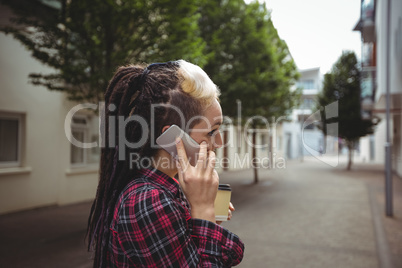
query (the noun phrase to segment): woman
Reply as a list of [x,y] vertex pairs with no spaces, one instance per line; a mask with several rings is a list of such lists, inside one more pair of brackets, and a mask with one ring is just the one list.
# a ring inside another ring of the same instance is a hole
[[[214,150],[222,145],[219,129],[222,119],[222,112],[218,102],[219,90],[202,69],[183,60],[152,64],[145,68],[141,66],[129,66],[119,68],[110,83],[105,95],[106,111],[103,128],[106,147],[102,149],[100,179],[95,200],[92,207],[88,223],[89,247],[95,250],[94,267],[228,267],[236,265],[242,260],[244,245],[237,236],[215,223],[214,204],[219,178],[214,168],[215,162]],[[195,166],[190,165],[181,140],[176,140],[178,160],[173,159],[166,151],[155,145],[156,138],[174,124],[180,126],[200,145],[200,152]],[[141,160],[134,163],[128,159]],[[174,178],[178,174],[178,180]]]

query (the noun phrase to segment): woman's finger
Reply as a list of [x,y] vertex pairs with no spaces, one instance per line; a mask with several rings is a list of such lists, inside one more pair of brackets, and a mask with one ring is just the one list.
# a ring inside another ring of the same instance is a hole
[[208,155],[207,148],[207,144],[204,140],[200,145],[200,149],[198,155],[197,166],[203,166],[207,158],[207,153]]
[[185,169],[189,164],[186,152],[182,141],[180,137],[176,138],[176,146],[178,158],[178,161],[181,167],[181,170],[184,171]]
[[184,182],[184,180],[183,171],[180,164],[178,160],[176,160],[176,165],[178,172],[178,176],[179,182],[182,186]]
[[215,169],[216,160],[216,156],[214,152],[213,151],[209,151],[208,154],[208,161],[206,171],[207,174],[212,174]]
[[232,217],[232,210],[229,209],[228,212],[228,216],[227,220],[230,221]]
[[230,201],[229,205],[229,209],[232,211],[235,211],[235,209],[232,203]]

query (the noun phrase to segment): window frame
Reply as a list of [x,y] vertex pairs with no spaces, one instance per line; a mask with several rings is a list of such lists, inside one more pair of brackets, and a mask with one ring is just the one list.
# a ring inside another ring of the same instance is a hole
[[[100,120],[95,116],[83,114],[75,114],[73,117],[70,125],[71,131],[70,135],[73,135],[73,132],[83,132],[83,140],[80,142],[87,143],[92,142],[92,136],[99,130],[98,126],[95,131],[93,124],[94,124],[93,120]],[[75,146],[70,142],[70,159],[69,161],[71,168],[77,168],[88,167],[98,165],[98,161],[92,162],[91,160],[92,148],[77,148],[83,151],[83,161],[76,163],[72,163],[72,146]],[[84,120],[86,123],[75,123],[74,120]],[[100,156],[100,150],[99,152],[99,158]],[[97,138],[98,140],[98,135]]]
[[17,161],[0,161],[0,168],[10,168],[21,167],[23,163],[23,156],[22,158],[23,150],[23,139],[24,123],[23,125],[24,119],[24,114],[18,113],[8,112],[4,112],[0,111],[0,120],[7,120],[13,119],[11,120],[17,119],[18,123],[18,127],[17,148]]
[[[83,143],[87,142],[88,137],[89,133],[89,127],[88,122],[89,118],[88,117],[84,115],[80,115],[76,114],[72,119],[71,124],[71,135],[73,135],[73,132],[78,131],[82,131],[83,133]],[[78,163],[72,163],[72,146],[76,146],[71,143],[70,144],[70,163],[71,167],[84,167],[88,165],[87,156],[87,149],[76,147],[83,151],[83,161]],[[82,124],[74,123],[74,119],[81,119],[85,120],[85,124]]]

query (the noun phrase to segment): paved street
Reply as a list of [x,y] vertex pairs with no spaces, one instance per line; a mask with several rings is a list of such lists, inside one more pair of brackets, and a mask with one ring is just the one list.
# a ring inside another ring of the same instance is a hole
[[[395,199],[396,218],[386,223],[381,223],[384,217],[382,200],[383,188],[383,172],[379,166],[356,164],[351,172],[344,171],[344,165],[334,168],[309,157],[302,162],[296,161],[289,162],[286,168],[260,172],[261,182],[257,185],[252,184],[251,172],[225,174],[225,181],[230,181],[234,188],[233,202],[237,210],[232,221],[226,224],[228,228],[238,234],[246,243],[246,255],[240,267],[278,267],[282,268],[347,267],[360,268],[383,267],[402,267],[402,215],[401,184],[394,185],[399,194]],[[393,253],[382,241],[387,240],[384,227],[388,227],[393,244]],[[380,223],[376,227],[373,217],[378,217]]]
[[13,267],[51,268],[55,267],[68,268],[92,267],[90,261],[90,256],[85,249],[84,239],[86,227],[86,223],[90,207],[90,203],[81,203],[83,204],[59,207],[50,207],[2,216],[0,218],[0,267]]
[[[303,162],[298,160],[288,161],[285,169],[260,170],[260,184],[253,184],[252,170],[236,172],[232,171],[221,174],[221,182],[232,184],[233,192],[232,201],[236,208],[232,221],[222,224],[227,228],[239,235],[246,244],[245,258],[239,267],[312,268],[316,267],[369,268],[402,268],[402,180],[394,178],[394,218],[384,218],[383,170],[381,166],[356,163],[350,173],[344,170],[344,164],[334,168],[313,158],[305,158]],[[90,203],[83,203],[61,207],[51,207],[0,216],[0,267],[91,267],[90,254],[85,251],[84,235]]]

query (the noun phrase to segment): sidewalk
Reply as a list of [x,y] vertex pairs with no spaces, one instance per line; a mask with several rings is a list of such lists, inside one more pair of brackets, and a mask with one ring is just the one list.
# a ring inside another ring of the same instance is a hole
[[27,268],[25,267],[40,268],[85,268],[93,267],[90,259],[91,255],[86,250],[86,246],[84,241],[87,221],[91,203],[84,203],[80,204],[60,207],[49,207],[0,216],[0,267]]
[[303,162],[299,160],[288,161],[286,168],[260,171],[260,184],[253,185],[252,171],[228,172],[221,176],[221,180],[232,185],[233,191],[232,201],[236,209],[232,221],[224,224],[227,228],[236,233],[243,239],[246,245],[245,258],[239,267],[310,268],[318,267],[339,268],[402,267],[402,184],[400,179],[394,178],[394,218],[386,218],[384,211],[384,182],[383,167],[376,165],[356,163],[350,172],[345,170],[346,163],[334,168],[313,158],[305,158]]
[[[232,221],[223,223],[223,225],[240,236],[246,245],[245,257],[239,267],[308,268],[320,267],[369,268],[373,267],[396,268],[402,267],[402,184],[400,179],[394,178],[394,218],[384,217],[384,178],[382,167],[357,162],[350,173],[344,170],[344,165],[335,168],[317,161],[313,158],[305,158],[303,162],[297,161],[288,161],[285,169],[259,170],[260,181],[258,185],[253,184],[252,170],[234,171],[221,173],[221,183],[231,183],[233,191],[232,201],[236,208]],[[90,207],[90,202],[62,207],[50,207],[0,216],[0,267],[91,267],[90,254],[86,252],[86,246],[84,241],[87,219]]]

